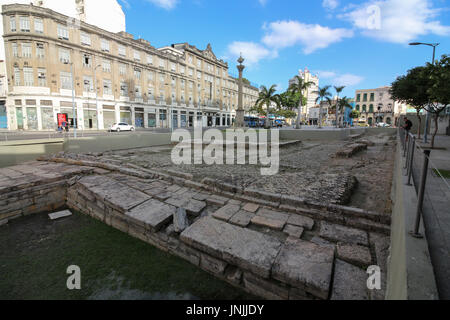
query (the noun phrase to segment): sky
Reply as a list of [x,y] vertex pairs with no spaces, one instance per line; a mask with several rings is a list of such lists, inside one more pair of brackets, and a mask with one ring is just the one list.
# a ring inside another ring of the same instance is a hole
[[356,89],[367,89],[390,85],[399,76],[404,74],[411,68],[431,62],[433,49],[428,46],[409,46],[409,42],[441,43],[436,50],[436,59],[443,54],[450,54],[450,0],[213,0],[119,0],[126,15],[127,23],[127,32],[150,41],[157,48],[175,43],[186,42],[204,50],[209,42],[217,57],[228,62],[230,75],[237,75],[236,61],[241,51],[245,61],[244,76],[255,84],[269,86],[276,83],[279,93],[288,89],[288,81],[302,69],[306,68],[320,77],[320,86],[346,86],[342,95],[354,98]]

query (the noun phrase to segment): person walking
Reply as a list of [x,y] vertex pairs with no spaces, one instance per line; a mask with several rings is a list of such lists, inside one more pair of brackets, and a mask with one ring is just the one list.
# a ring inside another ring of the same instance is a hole
[[406,142],[408,142],[409,136],[410,131],[413,126],[413,124],[405,115],[404,119],[404,123],[403,128],[405,129],[406,133]]

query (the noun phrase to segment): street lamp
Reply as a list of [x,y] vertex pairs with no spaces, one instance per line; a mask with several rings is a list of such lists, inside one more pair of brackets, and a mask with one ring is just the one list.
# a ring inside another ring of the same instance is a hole
[[[408,44],[412,46],[424,45],[433,47],[433,51],[432,62],[433,66],[435,62],[435,57],[436,47],[439,46],[439,43],[425,43],[417,42],[413,42]],[[427,143],[427,135],[429,123],[430,113],[431,112],[427,111],[426,118],[425,127],[424,138],[423,142],[426,143]]]
[[101,128],[100,127],[100,121],[98,105],[98,95],[96,73],[97,68],[101,67],[102,65],[98,64],[94,69],[94,88],[96,96],[96,102],[97,120],[97,129]]
[[76,130],[78,122],[76,110],[75,105],[75,94],[74,87],[75,85],[73,71],[73,63],[68,61],[69,60],[64,60],[63,64],[70,65],[70,69],[72,81],[72,95],[73,113],[73,118],[74,134],[74,138],[77,138]]

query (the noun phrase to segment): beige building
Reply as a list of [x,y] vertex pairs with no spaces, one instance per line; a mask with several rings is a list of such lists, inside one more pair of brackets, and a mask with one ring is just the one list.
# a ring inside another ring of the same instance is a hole
[[[70,123],[74,123],[72,88],[74,83],[74,98],[79,129],[107,129],[112,123],[125,122],[142,128],[161,127],[223,126],[231,124],[237,108],[237,80],[229,76],[227,63],[216,58],[209,44],[204,51],[186,43],[177,44],[157,49],[144,39],[137,39],[125,32],[113,33],[82,21],[73,22],[72,18],[44,7],[16,4],[2,6],[5,53],[6,57],[4,65],[6,91],[3,99],[6,110],[8,129],[41,130],[55,130],[58,114],[67,114]],[[258,89],[248,85],[244,85],[244,107],[250,108],[257,99]]]
[[398,117],[406,112],[406,106],[393,100],[389,92],[390,87],[386,86],[375,89],[360,90],[356,90],[355,99],[356,104],[355,109],[360,112],[360,117],[357,121],[361,124],[366,124],[370,126],[373,126],[379,123],[384,123],[394,125],[397,123]]
[[[307,98],[307,105],[302,107],[301,116],[301,121],[311,121],[311,112],[309,112],[310,108],[313,108],[317,106],[316,100],[318,96],[318,94],[314,92],[318,91],[319,85],[319,78],[317,75],[313,75],[306,67],[305,70],[299,70],[298,75],[301,78],[306,82],[311,82],[313,83],[304,94]],[[296,78],[292,78],[289,82],[289,87],[296,82]]]

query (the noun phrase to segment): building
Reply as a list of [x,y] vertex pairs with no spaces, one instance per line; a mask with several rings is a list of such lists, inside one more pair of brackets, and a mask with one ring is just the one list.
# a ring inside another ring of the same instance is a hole
[[[304,94],[307,98],[307,102],[306,106],[303,106],[301,112],[301,121],[307,121],[310,113],[309,109],[314,107],[317,105],[316,101],[318,97],[318,93],[314,93],[319,90],[319,76],[311,74],[307,67],[305,70],[299,70],[298,75],[301,78],[306,82],[311,82],[313,83]],[[289,86],[297,82],[295,77],[289,80]]]
[[[74,124],[72,93],[73,82],[78,129],[106,129],[113,123],[126,122],[142,128],[157,127],[181,127],[230,125],[237,109],[238,84],[236,79],[228,75],[228,63],[216,58],[209,44],[204,51],[186,43],[176,44],[158,49],[152,46],[148,40],[136,39],[125,31],[111,32],[83,21],[74,22],[70,17],[41,6],[13,4],[2,6],[5,51],[4,76],[6,91],[3,98],[9,130],[55,130],[57,123],[58,115],[66,115],[70,124]],[[246,83],[244,87],[244,106],[248,108],[257,100],[258,89]],[[85,19],[89,18],[90,6],[85,6]],[[86,4],[90,1],[80,1]]]
[[406,106],[393,100],[389,92],[390,87],[386,86],[375,89],[360,90],[356,90],[355,108],[360,114],[358,121],[361,124],[365,124],[371,126],[373,126],[379,123],[384,123],[392,125],[396,124],[400,115],[406,113]]

